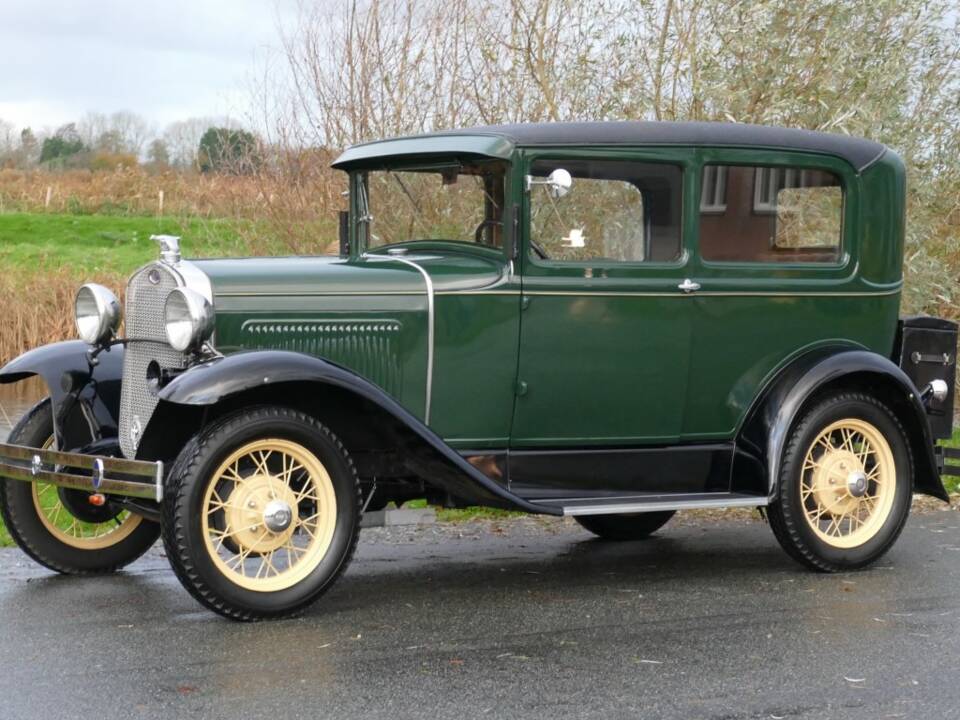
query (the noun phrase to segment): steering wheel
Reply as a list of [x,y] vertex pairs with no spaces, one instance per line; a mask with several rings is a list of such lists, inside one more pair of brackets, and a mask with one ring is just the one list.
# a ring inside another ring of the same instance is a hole
[[549,259],[549,256],[544,248],[540,244],[535,241],[534,242],[531,238],[530,243],[531,248],[537,256],[540,259],[544,260]]
[[491,227],[489,228],[503,227],[502,221],[492,220],[484,220],[476,228],[474,236],[474,240],[476,244],[483,244],[483,233],[486,227]]

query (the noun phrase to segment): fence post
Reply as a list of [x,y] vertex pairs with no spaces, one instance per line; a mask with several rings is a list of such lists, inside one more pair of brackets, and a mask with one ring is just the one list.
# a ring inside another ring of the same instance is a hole
[[45,204],[45,209],[49,209],[52,197],[52,186],[48,186],[46,191]]
[[164,200],[164,192],[162,189],[158,191],[158,216],[163,216]]

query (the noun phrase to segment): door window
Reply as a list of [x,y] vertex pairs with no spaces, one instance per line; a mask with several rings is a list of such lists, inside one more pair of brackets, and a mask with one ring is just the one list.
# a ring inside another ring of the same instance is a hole
[[707,261],[774,263],[790,262],[838,263],[841,258],[841,241],[843,221],[843,191],[840,178],[830,171],[789,167],[764,167],[733,165],[706,165],[701,176],[700,248],[702,258]]
[[[682,169],[672,165],[623,161],[589,160],[537,160],[530,169],[534,181],[530,194],[530,229],[531,249],[535,257],[557,262],[605,261],[618,263],[673,262],[681,257],[680,223],[682,190]],[[574,179],[569,191],[559,198],[543,181],[555,169],[566,169]]]

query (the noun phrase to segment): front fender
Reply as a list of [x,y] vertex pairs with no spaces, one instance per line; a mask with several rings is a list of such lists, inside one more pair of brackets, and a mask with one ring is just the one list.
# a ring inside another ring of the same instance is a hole
[[53,408],[55,432],[59,450],[82,452],[95,443],[103,453],[103,442],[115,440],[117,435],[124,347],[120,344],[100,352],[97,364],[92,365],[88,353],[90,346],[80,341],[65,341],[35,348],[12,360],[0,370],[0,384],[13,383],[35,375],[41,377],[46,384]]
[[[209,409],[225,402],[236,408],[236,399],[250,396],[252,403],[294,397],[328,424],[337,421],[336,415],[351,412],[351,407],[340,405],[336,409],[309,406],[309,397],[318,387],[335,388],[347,394],[354,404],[376,409],[376,415],[366,417],[363,422],[381,422],[400,427],[412,440],[404,442],[405,460],[420,476],[456,497],[476,503],[531,512],[560,515],[561,510],[525,501],[492,480],[468,462],[422,422],[379,387],[351,371],[328,361],[313,356],[287,351],[264,350],[236,353],[192,367],[176,377],[158,392],[162,404],[200,407]],[[168,424],[162,414],[160,423]],[[323,410],[331,415],[324,418]]]
[[[781,372],[767,387],[750,412],[738,439],[738,455],[755,460],[753,478],[761,465],[770,498],[775,497],[783,453],[791,431],[806,402],[819,392],[827,388],[854,390],[877,396],[890,406],[906,430],[914,459],[914,489],[949,502],[949,497],[939,477],[933,438],[919,391],[902,369],[888,359],[876,353],[860,350],[822,348],[799,358]],[[741,462],[740,469],[747,470],[749,463]]]

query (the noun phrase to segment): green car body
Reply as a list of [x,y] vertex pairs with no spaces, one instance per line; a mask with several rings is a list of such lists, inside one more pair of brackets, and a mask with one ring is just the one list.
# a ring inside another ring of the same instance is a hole
[[[719,267],[698,260],[696,206],[688,203],[681,262],[611,269],[610,277],[584,278],[582,268],[537,263],[525,249],[521,220],[517,257],[460,243],[408,243],[409,255],[430,275],[435,295],[434,364],[430,416],[426,417],[427,311],[423,279],[415,268],[369,256],[354,233],[348,258],[287,258],[197,262],[213,283],[217,312],[217,348],[226,353],[244,349],[283,349],[315,355],[343,365],[374,381],[457,449],[626,445],[730,440],[762,387],[795,357],[823,344],[840,341],[891,358],[900,304],[904,212],[902,163],[891,151],[861,174],[839,159],[766,150],[630,149],[593,148],[564,151],[560,156],[586,154],[675,163],[687,170],[689,196],[700,197],[696,182],[701,164],[707,160],[824,165],[840,173],[846,184],[845,258],[838,267]],[[473,150],[509,158],[516,168],[510,204],[523,207],[522,175],[532,153],[499,141]],[[383,159],[410,147],[421,157],[443,151],[443,138],[375,144],[377,154],[357,156]],[[364,343],[390,342],[373,368]],[[700,281],[704,289],[689,296],[676,288],[687,277]],[[342,163],[348,168],[358,161],[350,153]],[[864,194],[883,201],[860,202]]]

